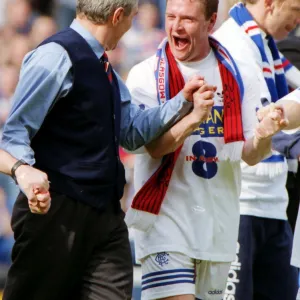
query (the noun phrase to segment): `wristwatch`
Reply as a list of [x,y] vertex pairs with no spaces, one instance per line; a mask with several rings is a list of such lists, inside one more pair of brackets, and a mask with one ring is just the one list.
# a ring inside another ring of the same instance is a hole
[[27,165],[29,164],[24,161],[25,160],[20,159],[22,160],[19,160],[15,163],[11,169],[11,176],[15,182],[17,184],[18,184],[17,179],[15,173],[18,167],[20,167],[22,165]]

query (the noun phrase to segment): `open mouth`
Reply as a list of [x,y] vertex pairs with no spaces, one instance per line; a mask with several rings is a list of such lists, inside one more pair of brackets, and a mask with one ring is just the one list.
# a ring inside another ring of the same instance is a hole
[[177,47],[180,51],[181,50],[185,48],[189,45],[189,40],[186,38],[181,38],[173,36],[173,38],[175,43],[176,49]]

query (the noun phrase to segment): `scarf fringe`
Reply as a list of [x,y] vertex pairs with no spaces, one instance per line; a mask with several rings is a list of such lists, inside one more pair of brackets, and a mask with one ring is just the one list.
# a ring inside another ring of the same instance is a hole
[[[248,170],[247,173],[254,174],[257,176],[273,178],[287,172],[288,170],[288,166],[285,160],[284,161],[272,162],[261,162],[254,166],[249,168],[249,172]],[[276,151],[272,151],[272,155],[278,155],[280,154]]]
[[288,169],[286,164],[281,162],[276,162],[272,163],[259,163],[257,166],[255,174],[258,176],[269,176],[269,178],[273,178],[287,172]]

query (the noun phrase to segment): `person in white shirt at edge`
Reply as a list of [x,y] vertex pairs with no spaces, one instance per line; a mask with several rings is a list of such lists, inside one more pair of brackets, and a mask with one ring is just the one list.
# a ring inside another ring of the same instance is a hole
[[[270,108],[270,106],[264,107],[259,110],[257,114],[259,119],[263,119],[270,111],[270,109],[279,108],[284,110],[284,116],[288,121],[288,125],[285,129],[294,129],[300,127],[300,88],[298,88],[283,98],[279,100],[273,108]],[[299,212],[294,234],[293,250],[292,253],[291,264],[299,269],[300,267],[300,212]]]
[[[286,211],[288,203],[288,196],[286,188],[288,166],[286,158],[273,150],[273,156],[254,166],[249,166],[246,161],[241,163],[242,171],[242,188],[240,198],[240,220],[239,235],[236,253],[236,259],[231,265],[224,299],[249,300],[256,299],[295,300],[298,289],[298,278],[297,269],[290,264],[292,250],[293,236],[287,217]],[[214,37],[227,48],[238,65],[246,62],[255,68],[256,87],[260,94],[260,98],[268,102],[274,102],[288,94],[288,84],[294,88],[300,86],[300,72],[294,67],[283,68],[289,64],[278,51],[273,39],[282,39],[300,23],[300,0],[247,0],[237,4],[229,12],[230,18],[214,33]],[[241,73],[249,71],[241,68]]]
[[[300,127],[300,88],[298,88],[283,98],[278,101],[276,105],[272,109],[276,108],[277,104],[282,110],[283,107],[285,117],[288,121],[289,125],[285,129],[294,129]],[[294,236],[293,248],[291,262],[292,265],[300,269],[300,213],[299,211],[295,229]],[[270,107],[262,107],[258,112],[258,118],[261,119],[265,117],[270,111]]]
[[[190,77],[196,74],[203,76],[204,81],[215,86],[215,94],[210,109],[203,110],[203,119],[195,118],[193,112],[179,122],[160,138],[140,149],[136,158],[134,180],[137,193],[126,216],[127,225],[135,230],[136,254],[142,266],[142,299],[154,299],[191,300],[198,299],[221,300],[226,283],[230,262],[234,260],[239,220],[240,160],[244,159],[249,165],[254,165],[271,152],[271,136],[286,126],[281,109],[270,111],[258,125],[256,114],[260,96],[250,76],[245,75],[244,86],[238,70],[226,49],[209,37],[217,16],[218,0],[168,0],[166,11],[166,30],[168,37],[159,47],[157,54],[137,65],[130,71],[127,82],[133,101],[141,107],[146,109],[156,106],[173,97]],[[250,69],[249,75],[254,72]]]

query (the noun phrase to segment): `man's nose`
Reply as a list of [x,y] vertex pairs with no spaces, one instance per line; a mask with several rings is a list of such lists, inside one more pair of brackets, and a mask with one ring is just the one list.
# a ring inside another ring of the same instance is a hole
[[180,19],[175,19],[173,25],[173,29],[174,31],[178,31],[182,29],[182,24]]

